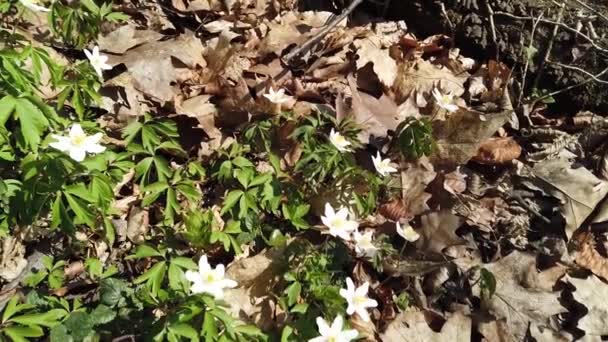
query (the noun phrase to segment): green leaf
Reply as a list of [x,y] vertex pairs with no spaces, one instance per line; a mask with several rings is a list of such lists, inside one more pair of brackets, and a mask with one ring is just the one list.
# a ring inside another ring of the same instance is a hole
[[185,269],[194,270],[198,269],[198,267],[196,263],[189,258],[183,257],[175,257],[171,258],[171,263]]
[[35,307],[35,305],[26,303],[22,304],[18,304],[19,300],[19,296],[13,296],[7,304],[5,309],[4,310],[2,318],[2,322],[4,323],[14,315],[24,310],[30,309]]
[[257,326],[249,324],[245,325],[240,325],[235,328],[235,331],[241,334],[249,336],[255,336],[264,337],[266,336]]
[[240,169],[236,169],[234,173],[236,178],[239,182],[244,188],[248,188],[249,183],[252,179],[254,173],[253,169],[249,168],[244,168]]
[[158,250],[150,246],[143,244],[144,245],[139,245],[136,249],[135,254],[129,256],[125,259],[139,259],[149,257],[160,257],[164,258],[164,253],[162,253]]
[[82,200],[77,198],[66,192],[63,193],[71,209],[79,220],[86,224],[91,228],[95,228],[95,216],[87,206]]
[[165,260],[155,264],[147,271],[143,274],[138,277],[133,281],[135,284],[139,284],[145,282],[150,290],[153,297],[157,297],[159,291],[161,287],[167,268]]
[[42,328],[38,326],[11,326],[2,329],[2,332],[7,335],[15,342],[27,342],[29,337],[40,337],[44,335]]
[[301,284],[298,282],[294,282],[286,288],[285,293],[286,291],[288,301],[288,305],[290,306],[294,305],[299,298],[301,293],[301,288],[302,290]]
[[175,324],[171,324],[168,328],[168,330],[179,336],[181,336],[187,338],[191,341],[199,341],[198,332],[188,324],[184,323],[179,323]]
[[188,283],[184,272],[180,267],[173,263],[170,263],[168,270],[169,285],[171,289],[179,291],[186,291]]
[[220,215],[222,215],[229,211],[234,207],[241,197],[244,194],[242,190],[233,190],[228,193],[224,200],[224,204],[220,212]]
[[106,324],[114,320],[117,315],[115,311],[106,305],[100,304],[90,314],[93,324],[96,325]]
[[11,318],[7,321],[18,323],[23,325],[32,326],[38,325],[51,328],[56,325],[60,323],[59,320],[67,315],[67,311],[62,309],[52,309],[48,311],[43,313],[38,313],[28,314]]
[[240,156],[235,158],[232,161],[233,164],[238,166],[242,168],[255,168],[255,167],[252,162],[245,158]]
[[4,127],[7,121],[11,116],[15,108],[16,104],[16,99],[12,96],[8,95],[0,99],[0,126]]
[[290,312],[293,313],[298,313],[305,314],[307,310],[309,305],[306,303],[299,303],[301,304],[297,304],[291,308]]
[[280,342],[289,342],[290,339],[289,339],[293,332],[294,331],[292,327],[288,325],[285,325],[283,329],[281,334],[281,338]]
[[496,290],[496,279],[492,273],[488,270],[484,268],[481,268],[480,273],[480,287],[482,291],[483,292],[487,293],[487,298],[491,298],[495,292]]
[[24,98],[16,98],[15,113],[15,118],[19,121],[21,129],[19,133],[23,138],[25,144],[31,148],[36,153],[40,143],[42,135],[49,126],[49,122],[41,110],[28,99]]

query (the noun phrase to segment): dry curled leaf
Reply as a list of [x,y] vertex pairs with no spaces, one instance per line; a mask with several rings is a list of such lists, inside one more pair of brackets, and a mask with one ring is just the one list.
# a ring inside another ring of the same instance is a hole
[[589,270],[598,276],[608,279],[608,258],[605,257],[596,250],[596,247],[593,234],[585,232],[572,239],[577,241],[578,249],[574,253],[574,259],[577,264]]
[[486,140],[480,145],[476,155],[472,157],[472,160],[483,164],[496,165],[506,164],[519,157],[522,151],[521,146],[511,137],[505,137],[503,138],[500,137],[496,138],[490,138]]

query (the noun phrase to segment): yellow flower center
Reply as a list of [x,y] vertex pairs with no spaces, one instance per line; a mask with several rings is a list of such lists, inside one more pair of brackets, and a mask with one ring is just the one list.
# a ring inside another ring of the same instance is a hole
[[358,305],[365,303],[366,299],[365,297],[361,296],[356,296],[353,298],[353,302]]
[[346,139],[342,136],[341,135],[337,135],[335,138],[336,143],[340,144],[341,145],[346,143]]
[[337,342],[337,338],[333,336],[331,336],[326,340],[329,342]]
[[213,273],[209,273],[203,278],[205,278],[207,282],[214,282],[216,280],[214,275]]
[[85,142],[86,138],[86,136],[84,135],[79,135],[71,137],[70,136],[71,143],[76,146],[80,146],[81,145]]

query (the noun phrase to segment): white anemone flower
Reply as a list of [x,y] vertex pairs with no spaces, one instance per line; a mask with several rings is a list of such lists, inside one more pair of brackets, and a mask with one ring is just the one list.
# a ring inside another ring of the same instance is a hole
[[192,282],[191,292],[195,294],[203,293],[207,293],[213,296],[214,298],[219,299],[223,298],[223,288],[233,288],[238,285],[236,281],[225,278],[225,269],[223,264],[219,264],[213,269],[208,263],[206,255],[202,255],[199,261],[199,271],[194,271],[188,270],[185,274],[186,279]]
[[343,317],[338,315],[329,327],[328,323],[321,317],[317,317],[316,321],[317,323],[318,329],[321,336],[314,338],[309,340],[309,342],[349,342],[354,339],[358,336],[358,331],[353,329],[347,330],[343,330]]
[[455,104],[453,103],[454,99],[452,94],[443,94],[436,88],[434,88],[432,94],[435,99],[438,106],[450,112],[454,112],[458,110],[459,107]]
[[365,255],[373,257],[376,253],[378,249],[373,243],[373,231],[368,231],[363,234],[358,232],[354,232],[353,237],[355,244],[355,250],[358,255]]
[[330,142],[341,152],[346,152],[350,151],[349,145],[351,145],[351,142],[347,140],[344,136],[337,132],[332,128],[329,138]]
[[275,92],[275,90],[271,87],[267,93],[262,96],[266,97],[272,103],[280,105],[290,101],[293,98],[290,96],[285,94],[285,90],[284,89],[280,89]]
[[386,176],[386,175],[397,171],[397,169],[391,166],[391,160],[387,158],[388,159],[382,159],[379,152],[378,151],[376,157],[372,156],[372,160],[377,172],[382,176]]
[[105,147],[99,144],[102,137],[102,133],[97,133],[91,136],[87,136],[80,125],[76,123],[71,127],[67,137],[53,134],[52,137],[58,141],[48,144],[52,147],[68,154],[73,160],[80,162],[84,160],[86,156],[86,153],[96,154],[105,151]]
[[410,242],[414,242],[420,238],[420,235],[408,224],[406,224],[403,228],[398,221],[397,223],[396,221],[396,232],[402,237],[406,240]]
[[325,203],[325,216],[321,216],[322,223],[329,228],[329,234],[335,237],[339,237],[350,242],[351,238],[351,234],[356,231],[358,227],[358,221],[349,220],[348,217],[349,213],[347,208],[341,208],[336,212],[330,203]]
[[39,1],[37,0],[19,0],[20,3],[27,8],[33,11],[38,12],[48,12],[51,10],[47,8],[39,5],[38,6]]
[[113,66],[107,64],[108,56],[102,55],[99,53],[99,47],[95,46],[92,51],[85,49],[84,48],[84,52],[91,65],[99,76],[102,77],[102,70],[111,70]]
[[351,278],[349,277],[346,279],[347,289],[340,289],[340,295],[345,298],[348,304],[347,310],[347,314],[352,315],[356,313],[360,316],[363,321],[368,322],[370,321],[370,317],[367,308],[372,308],[377,307],[378,303],[374,300],[369,298],[367,294],[369,289],[369,283],[367,282],[356,288]]

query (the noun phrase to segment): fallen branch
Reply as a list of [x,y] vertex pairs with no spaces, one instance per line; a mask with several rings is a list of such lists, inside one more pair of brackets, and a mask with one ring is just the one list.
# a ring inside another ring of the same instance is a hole
[[349,15],[353,12],[356,7],[364,1],[362,0],[353,0],[347,8],[338,16],[333,19],[324,27],[312,37],[306,41],[303,45],[291,52],[284,57],[287,62],[288,62],[295,57],[307,51],[314,45],[319,41],[326,35],[336,26]]

